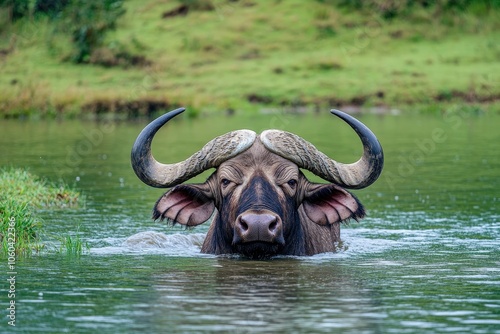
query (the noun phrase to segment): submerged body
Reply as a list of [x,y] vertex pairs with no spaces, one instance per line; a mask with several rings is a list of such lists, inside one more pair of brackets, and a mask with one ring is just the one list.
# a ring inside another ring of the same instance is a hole
[[[361,219],[364,215],[364,209],[357,199],[343,187],[362,188],[374,182],[380,173],[383,165],[383,155],[380,145],[371,131],[358,121],[343,113],[338,114],[358,132],[366,150],[359,161],[349,165],[341,164],[327,157],[308,142],[290,133],[274,130],[268,130],[259,135],[247,129],[226,134],[211,141],[204,148],[182,163],[167,165],[159,163],[152,157],[150,149],[152,138],[159,128],[183,109],[179,109],[163,116],[149,124],[138,137],[132,152],[132,164],[137,175],[147,184],[158,187],[175,186],[158,200],[153,211],[153,218],[189,226],[195,226],[210,220],[211,225],[202,247],[202,252],[213,254],[239,253],[252,258],[259,258],[277,255],[311,255],[323,252],[334,251],[336,242],[340,241],[340,223],[349,219]],[[203,184],[180,184],[186,180],[211,167],[217,169]],[[299,168],[305,168],[331,182],[326,184],[310,183]]]

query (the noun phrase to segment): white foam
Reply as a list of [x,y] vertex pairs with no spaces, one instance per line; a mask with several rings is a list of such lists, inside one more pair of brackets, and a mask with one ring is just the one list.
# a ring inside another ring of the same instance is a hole
[[144,231],[133,235],[123,240],[118,244],[102,247],[90,249],[90,253],[103,255],[135,253],[148,254],[162,254],[174,256],[199,256],[203,242],[205,238],[206,234],[202,233],[190,233],[185,234],[181,233],[169,234],[153,231]]

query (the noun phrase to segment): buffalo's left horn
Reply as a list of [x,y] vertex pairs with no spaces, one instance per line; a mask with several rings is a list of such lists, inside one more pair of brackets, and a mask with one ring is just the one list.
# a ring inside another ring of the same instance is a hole
[[147,125],[138,136],[133,146],[131,156],[132,166],[137,176],[145,183],[154,187],[170,187],[181,183],[199,174],[208,169],[216,167],[225,161],[235,156],[249,148],[256,139],[256,133],[249,130],[243,130],[235,131],[225,134],[214,139],[208,143],[200,150],[187,159],[181,162],[172,164],[163,164],[155,160],[151,153],[151,144],[154,136],[159,129],[170,120],[185,110],[185,108],[179,108],[159,117]]
[[384,158],[382,148],[378,140],[371,130],[362,123],[353,117],[347,114],[337,110],[332,110],[331,113],[341,118],[353,128],[361,139],[364,148],[364,152],[362,156],[357,162],[350,164],[346,164],[340,163],[330,158],[320,151],[310,143],[298,136],[287,132],[276,130],[269,130],[265,131],[260,135],[260,139],[267,148],[273,152],[295,163],[300,167],[310,171],[328,181],[342,186],[346,188],[359,189],[367,187],[373,183],[379,176],[383,167]]

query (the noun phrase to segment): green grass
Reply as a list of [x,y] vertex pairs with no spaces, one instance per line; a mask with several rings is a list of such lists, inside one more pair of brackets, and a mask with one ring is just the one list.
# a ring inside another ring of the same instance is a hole
[[[147,58],[152,64],[140,67],[104,67],[96,65],[76,65],[64,60],[71,51],[69,36],[54,33],[50,22],[21,20],[2,32],[0,49],[13,50],[3,57],[0,80],[0,112],[4,115],[74,115],[94,109],[97,101],[107,111],[113,111],[119,105],[134,109],[133,101],[160,101],[170,105],[182,105],[208,111],[231,109],[254,111],[265,105],[318,105],[326,107],[348,105],[397,107],[408,110],[417,105],[440,103],[475,103],[483,105],[485,109],[500,110],[499,96],[500,50],[500,31],[499,8],[438,13],[434,10],[416,10],[409,15],[386,20],[370,11],[333,5],[326,1],[212,1],[215,11],[195,10],[184,16],[162,18],[162,13],[177,7],[179,2],[153,0],[145,1],[131,0],[124,3],[128,12],[119,19],[117,30],[109,33],[104,49],[114,49],[117,45]],[[26,38],[17,37],[20,31],[25,33]]]
[[65,254],[69,256],[81,256],[84,252],[89,250],[89,245],[81,239],[78,235],[74,236],[66,235],[68,236],[61,237],[59,241],[60,241],[60,245],[59,252]]
[[[0,169],[0,189],[2,190],[0,194],[0,238],[2,245],[0,252],[1,257],[7,255],[9,250],[9,246],[13,246],[17,255],[24,256],[40,250],[43,246],[39,239],[39,235],[43,228],[41,219],[37,216],[37,209],[50,207],[51,208],[62,208],[71,207],[77,205],[80,197],[79,193],[69,188],[65,185],[57,186],[37,177],[23,169],[5,168]],[[9,245],[14,239],[16,243]]]

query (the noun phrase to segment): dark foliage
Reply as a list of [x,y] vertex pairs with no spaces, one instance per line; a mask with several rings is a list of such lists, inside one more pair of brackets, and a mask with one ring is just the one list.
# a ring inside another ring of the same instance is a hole
[[115,29],[118,18],[124,14],[123,1],[119,0],[106,0],[102,1],[96,0],[73,0],[70,5],[66,7],[63,13],[65,23],[71,32],[73,42],[76,48],[75,53],[72,60],[77,63],[85,63],[89,62],[91,55],[94,50],[102,45],[107,31]]
[[52,18],[56,17],[57,15],[61,13],[64,8],[69,4],[70,0],[37,0],[34,7],[33,12],[36,15],[41,14],[46,15]]
[[0,0],[0,7],[8,8],[9,12],[9,16],[12,22],[22,18],[28,15],[29,13],[29,0]]

